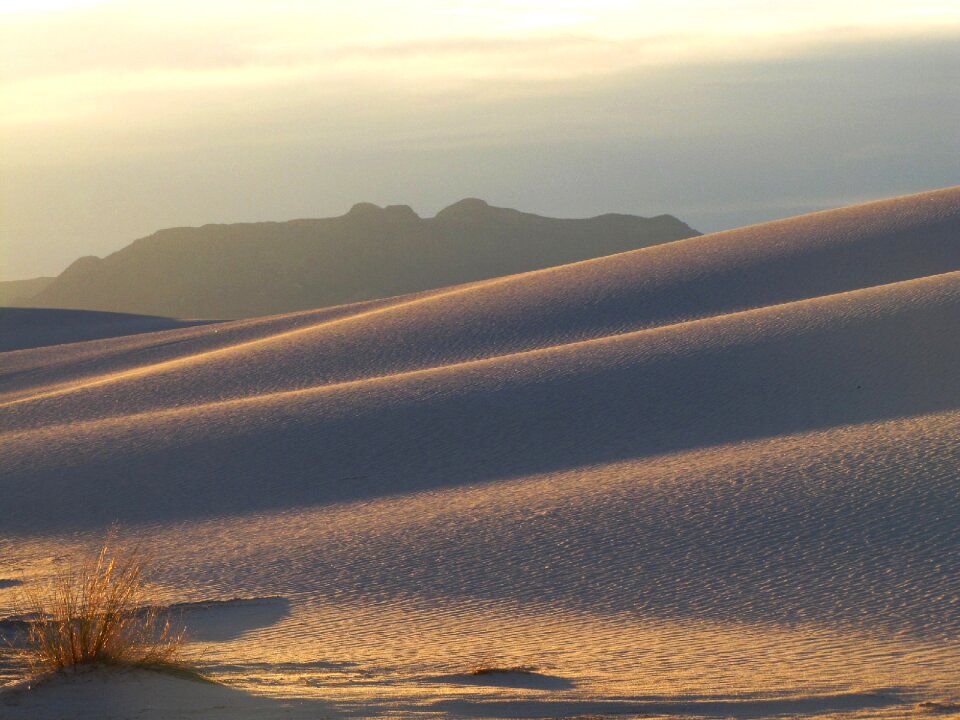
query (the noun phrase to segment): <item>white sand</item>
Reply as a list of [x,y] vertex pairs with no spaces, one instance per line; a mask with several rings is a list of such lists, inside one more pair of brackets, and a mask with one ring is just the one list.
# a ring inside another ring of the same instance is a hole
[[178,320],[169,318],[98,311],[0,307],[0,352],[4,352],[131,335],[199,325],[209,325],[209,321]]
[[[960,189],[956,188],[726,232],[543,271],[361,305],[0,354],[0,491],[9,510],[0,514],[0,577],[33,580],[97,540],[115,518],[158,550],[157,598],[168,602],[271,597],[252,604],[200,605],[186,613],[208,672],[244,691],[269,695],[273,715],[536,717],[601,713],[749,717],[784,715],[902,717],[925,699],[960,699],[960,491]],[[540,667],[538,682],[458,682],[464,671],[481,658]],[[2,717],[53,717],[67,691],[40,688]],[[248,696],[235,692],[224,703],[241,718]],[[152,716],[180,717],[182,703]],[[0,607],[16,589],[0,587]]]

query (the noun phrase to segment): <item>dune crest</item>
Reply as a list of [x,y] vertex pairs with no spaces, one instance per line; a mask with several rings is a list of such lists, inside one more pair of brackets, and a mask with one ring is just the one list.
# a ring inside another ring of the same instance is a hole
[[[708,235],[552,268],[350,305],[0,354],[0,493],[13,512],[0,513],[0,552],[41,576],[51,559],[83,547],[115,519],[133,525],[164,557],[162,602],[190,609],[217,643],[205,660],[208,671],[245,687],[335,704],[303,707],[350,715],[431,712],[452,716],[515,717],[614,712],[706,716],[904,717],[922,702],[947,704],[960,695],[955,638],[960,629],[960,373],[960,187]],[[539,677],[483,683],[461,681],[479,656],[539,669]],[[491,212],[481,201],[463,201],[437,221],[466,224]],[[359,206],[350,215],[416,223],[411,210]],[[283,599],[265,607],[210,602],[239,597]]]

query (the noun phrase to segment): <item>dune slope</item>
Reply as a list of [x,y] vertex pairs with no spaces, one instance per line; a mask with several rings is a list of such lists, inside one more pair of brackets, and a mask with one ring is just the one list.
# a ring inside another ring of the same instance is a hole
[[0,308],[0,352],[28,349],[69,343],[147,333],[170,329],[209,324],[207,321],[186,321],[160,317],[76,310],[57,310],[30,308]]
[[[955,637],[960,628],[960,450],[960,187],[750,227],[554,268],[357,305],[14,352],[0,355],[0,492],[11,511],[0,514],[0,548],[41,577],[51,552],[69,556],[115,519],[131,524],[159,550],[170,601],[282,595],[292,609],[208,653],[211,671],[245,686],[309,696],[293,675],[338,696],[347,715],[367,709],[503,717],[619,712],[757,717],[779,714],[900,716],[911,703],[960,694]],[[532,659],[547,669],[543,687],[458,685],[465,655]],[[395,689],[362,690],[371,673]],[[312,666],[318,656],[343,665]]]

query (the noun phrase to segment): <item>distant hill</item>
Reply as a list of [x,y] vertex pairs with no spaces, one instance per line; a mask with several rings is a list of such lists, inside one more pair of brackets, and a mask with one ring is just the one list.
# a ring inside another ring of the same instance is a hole
[[613,213],[587,219],[555,219],[492,206],[479,199],[463,199],[430,218],[421,218],[408,206],[379,207],[369,203],[356,204],[346,215],[330,218],[164,229],[104,258],[82,257],[40,291],[8,303],[22,307],[70,308],[190,318],[234,319],[295,311],[409,293],[589,259],[699,235],[696,231],[669,214],[648,218]]
[[11,281],[4,281],[0,282],[0,307],[14,305],[26,300],[36,295],[51,284],[56,279],[52,277],[38,277],[30,279]]

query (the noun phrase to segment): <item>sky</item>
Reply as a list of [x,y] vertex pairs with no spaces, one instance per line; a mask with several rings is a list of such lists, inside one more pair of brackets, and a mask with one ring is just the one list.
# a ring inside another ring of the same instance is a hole
[[0,281],[56,274],[81,255],[105,255],[163,227],[340,215],[359,201],[409,205],[425,217],[464,197],[482,197],[492,204],[561,217],[583,217],[609,212],[675,215],[700,231],[713,231],[821,209],[960,183],[960,0],[906,2],[842,0],[353,0],[0,0]]

